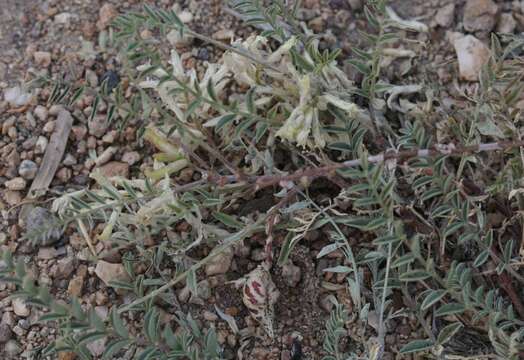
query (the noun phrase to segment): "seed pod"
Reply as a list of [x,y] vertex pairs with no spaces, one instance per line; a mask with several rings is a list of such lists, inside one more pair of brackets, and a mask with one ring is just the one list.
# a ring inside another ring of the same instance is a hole
[[269,272],[263,266],[259,266],[248,274],[244,283],[243,290],[243,302],[250,311],[251,316],[261,324],[268,335],[272,338],[274,337],[273,323],[274,311],[274,305],[278,299],[279,295],[279,292],[272,280]]

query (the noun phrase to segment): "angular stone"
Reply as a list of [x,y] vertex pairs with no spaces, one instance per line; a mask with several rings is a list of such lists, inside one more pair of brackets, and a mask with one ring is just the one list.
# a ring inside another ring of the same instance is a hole
[[79,298],[82,294],[83,285],[84,279],[82,276],[75,276],[69,281],[68,288],[68,292],[71,296]]
[[42,154],[44,153],[46,149],[48,144],[48,140],[47,138],[43,136],[39,136],[36,142],[34,150],[35,152],[35,154]]
[[27,92],[19,86],[14,87],[6,89],[4,92],[4,98],[11,106],[18,107],[27,105],[31,101],[32,97],[31,93]]
[[36,64],[42,67],[48,67],[51,63],[51,54],[50,52],[40,51],[36,51],[33,55]]
[[230,249],[226,249],[220,254],[213,258],[210,262],[206,264],[205,269],[206,275],[209,276],[226,273],[230,268],[234,253]]
[[103,116],[96,116],[91,120],[88,121],[88,125],[89,133],[90,134],[98,138],[103,136],[106,132],[109,126],[109,124],[106,120],[106,116],[102,115]]
[[5,185],[8,190],[17,191],[24,190],[27,184],[26,180],[24,178],[20,177],[17,177],[5,182]]
[[106,177],[113,177],[118,176],[126,178],[130,177],[129,176],[129,164],[124,162],[112,161],[100,167],[100,169],[101,173]]
[[43,105],[39,105],[33,110],[34,114],[37,118],[43,122],[47,121],[47,120],[49,113],[46,107],[42,106]]
[[454,41],[454,45],[458,60],[460,76],[461,79],[469,81],[478,81],[478,76],[483,65],[489,60],[490,52],[489,48],[483,43],[472,35],[463,36],[459,35]]
[[129,276],[126,271],[122,264],[115,264],[111,263],[101,260],[99,260],[95,269],[96,275],[108,286],[111,281],[129,281]]
[[75,258],[76,257],[71,256],[64,258],[63,258],[57,261],[57,267],[56,278],[59,279],[64,279],[69,278],[74,271],[75,271],[75,267],[77,262]]
[[0,323],[0,344],[1,344],[5,343],[10,340],[12,336],[12,332],[10,326],[7,324]]
[[20,192],[18,191],[14,191],[8,190],[4,192],[4,196],[5,200],[8,204],[12,206],[17,205],[22,201],[22,196]]
[[139,153],[135,151],[131,151],[124,153],[122,156],[122,161],[127,163],[130,165],[132,165],[136,163],[140,160],[141,157]]
[[18,316],[22,317],[26,317],[30,315],[30,310],[28,306],[26,304],[24,299],[20,298],[14,298],[12,301],[13,312]]

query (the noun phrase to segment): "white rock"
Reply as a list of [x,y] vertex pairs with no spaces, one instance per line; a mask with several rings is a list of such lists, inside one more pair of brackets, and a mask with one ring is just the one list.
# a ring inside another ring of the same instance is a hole
[[22,317],[26,317],[30,314],[30,310],[23,299],[19,298],[14,298],[12,301],[13,312],[18,316]]
[[179,19],[184,23],[190,23],[193,19],[193,14],[190,12],[186,10],[184,10],[178,14]]
[[126,271],[122,264],[115,264],[104,261],[103,260],[99,260],[95,269],[96,275],[109,287],[109,282],[114,280],[121,281],[129,281],[129,276]]
[[477,81],[478,79],[479,73],[483,65],[489,60],[490,52],[489,48],[478,39],[471,35],[464,36],[460,34],[455,36],[454,45],[457,54],[459,66],[460,78],[469,81]]
[[26,105],[30,102],[32,98],[32,94],[24,90],[19,86],[14,87],[6,89],[4,92],[4,98],[11,106],[18,107]]
[[34,150],[36,154],[42,154],[44,153],[46,149],[48,144],[48,140],[47,138],[43,136],[39,136],[35,145],[35,146]]
[[112,144],[117,136],[117,132],[113,130],[107,133],[102,137],[102,141],[105,143]]

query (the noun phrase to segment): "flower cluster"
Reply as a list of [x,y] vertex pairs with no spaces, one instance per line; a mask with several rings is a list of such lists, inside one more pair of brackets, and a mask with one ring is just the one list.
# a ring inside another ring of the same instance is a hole
[[[351,87],[351,83],[343,72],[338,67],[335,60],[321,66],[314,66],[315,62],[308,51],[302,49],[298,39],[292,37],[275,50],[271,50],[267,38],[253,35],[243,41],[238,40],[232,41],[231,46],[239,51],[226,51],[218,63],[208,64],[205,74],[199,79],[194,69],[185,70],[178,54],[173,49],[170,62],[172,69],[171,80],[160,81],[169,75],[163,69],[153,71],[150,78],[140,83],[141,88],[155,88],[166,107],[174,113],[179,120],[188,123],[187,110],[192,107],[191,115],[199,123],[207,127],[217,126],[222,115],[227,114],[225,109],[211,109],[209,102],[202,101],[194,108],[195,96],[181,88],[181,84],[185,84],[201,94],[212,91],[214,97],[220,99],[230,82],[234,82],[242,88],[251,88],[255,114],[278,104],[280,125],[272,123],[274,134],[281,139],[309,148],[323,148],[329,139],[327,133],[323,130],[325,113],[329,104],[342,110],[350,118],[358,117],[360,110],[350,99],[347,89]],[[293,59],[293,53],[299,53],[303,60],[312,66],[308,72],[299,67]],[[237,107],[242,111],[248,111],[246,104],[242,103]],[[310,48],[317,52],[318,43],[313,41]],[[151,65],[145,64],[137,69],[144,72]],[[250,58],[241,54],[250,53]],[[240,120],[240,115],[234,119]]]

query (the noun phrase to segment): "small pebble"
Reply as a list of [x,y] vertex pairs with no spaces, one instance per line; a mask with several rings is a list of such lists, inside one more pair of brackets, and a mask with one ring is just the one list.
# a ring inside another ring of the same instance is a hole
[[13,312],[18,316],[22,317],[26,317],[30,314],[30,310],[28,306],[26,304],[24,299],[20,298],[14,298],[12,301]]
[[205,269],[206,275],[209,276],[226,273],[229,269],[233,258],[233,254],[232,250],[228,249],[223,252],[212,259],[206,264]]
[[114,161],[112,161],[100,167],[100,171],[104,176],[108,178],[117,176],[125,178],[129,178],[129,164],[124,162]]
[[7,324],[1,323],[0,326],[0,344],[6,343],[6,342],[10,340],[12,336],[12,332],[10,326]]
[[37,118],[43,122],[47,121],[47,120],[49,113],[46,107],[39,105],[33,110],[34,114]]
[[59,113],[64,110],[64,107],[62,105],[54,104],[56,105],[52,105],[49,110],[49,115],[54,116],[58,116]]
[[44,132],[48,133],[52,133],[54,131],[55,125],[55,121],[48,121],[44,126],[42,129]]
[[71,130],[75,138],[75,140],[79,141],[84,139],[87,134],[87,127],[83,125],[75,125],[77,126],[73,126]]
[[47,138],[43,136],[39,136],[36,142],[34,150],[36,154],[43,154],[47,148],[48,142]]
[[28,180],[34,179],[38,171],[38,166],[34,161],[30,160],[23,160],[20,165],[18,171],[20,176],[25,179]]
[[100,166],[107,163],[115,155],[118,150],[118,148],[113,146],[111,146],[107,148],[96,158],[95,163],[96,166]]
[[139,161],[141,157],[139,153],[135,151],[129,151],[131,152],[127,152],[122,155],[122,161],[128,163],[129,165],[133,165]]
[[21,177],[16,177],[6,182],[5,185],[8,190],[17,191],[25,189],[27,183],[25,179]]
[[62,162],[63,165],[67,166],[71,166],[77,164],[77,159],[71,154],[66,154],[63,161]]
[[72,171],[70,168],[64,167],[60,169],[59,169],[56,174],[56,178],[60,180],[62,183],[66,183],[71,179],[72,175]]
[[218,316],[214,313],[206,310],[206,311],[203,312],[203,318],[207,321],[213,322],[218,320]]
[[22,200],[22,196],[20,192],[18,191],[13,191],[9,190],[4,192],[4,197],[6,202],[11,206],[18,205]]
[[282,269],[282,276],[287,285],[291,287],[296,287],[299,282],[301,278],[301,268],[291,263],[291,261],[287,261],[289,262],[285,264]]
[[106,120],[106,116],[104,115],[98,115],[100,116],[95,116],[93,119],[88,121],[88,125],[89,133],[90,134],[98,138],[103,136],[106,132],[109,126],[108,122]]

